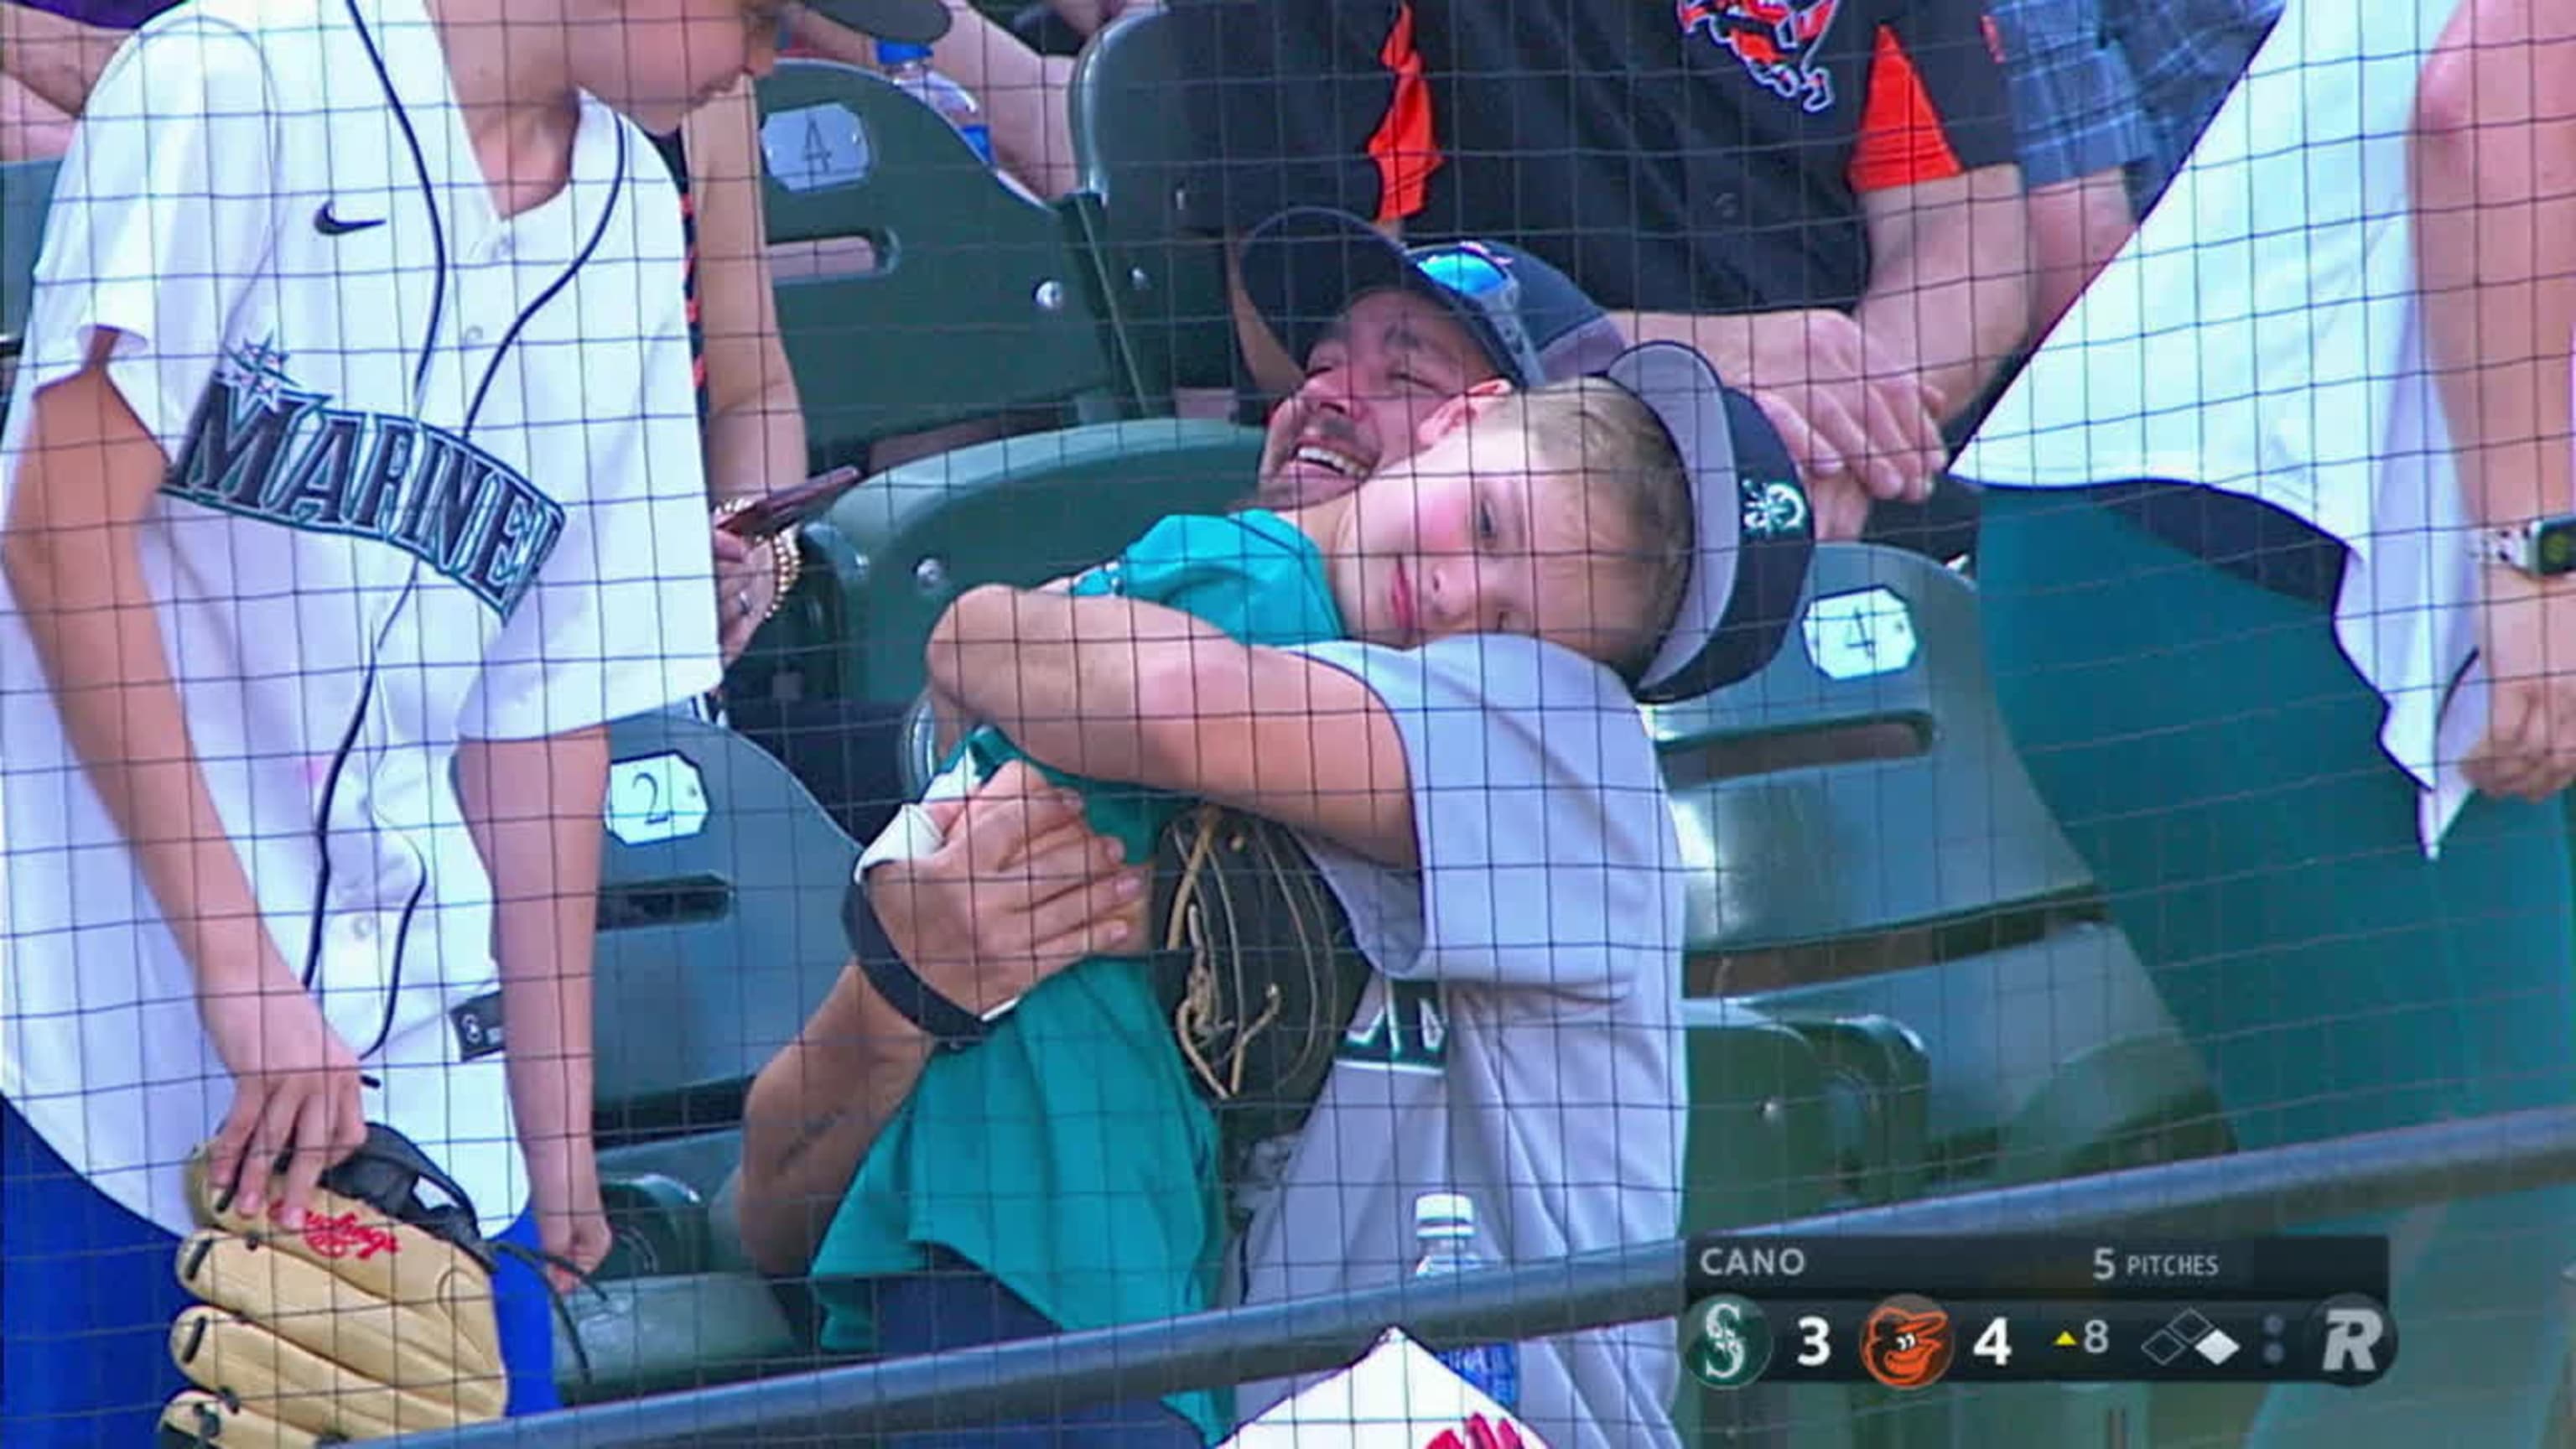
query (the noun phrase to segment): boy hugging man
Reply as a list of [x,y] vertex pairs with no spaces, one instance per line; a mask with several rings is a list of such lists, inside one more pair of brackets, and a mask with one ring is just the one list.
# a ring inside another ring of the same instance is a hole
[[[1497,379],[1442,404],[1422,421],[1423,451],[1341,495],[1291,508],[1167,519],[1112,561],[1047,589],[976,588],[955,601],[929,646],[933,689],[953,697],[1010,676],[1019,647],[1081,633],[1095,611],[1137,601],[1168,606],[1244,643],[1284,646],[1347,638],[1404,650],[1459,634],[1517,634],[1550,642],[1636,679],[1651,666],[1693,587],[1702,585],[1703,440],[1721,390],[1698,354],[1666,343],[1623,353],[1604,373],[1519,390]],[[1168,1317],[1215,1306],[1227,1231],[1216,1124],[1183,1059],[1143,957],[1096,954],[1006,1003],[948,1001],[897,961],[862,962],[875,991],[943,1045],[867,1151],[811,1265],[831,1347],[897,1354]],[[1099,1442],[1193,1444],[1222,1438],[1233,1418],[1217,1394],[1190,1392],[1153,1404],[1111,1406]],[[1140,862],[1183,801],[1167,792],[1081,781],[1090,825]],[[1021,752],[998,728],[972,730],[925,799],[961,796]],[[916,804],[863,855],[860,872],[937,849],[940,833]],[[1736,506],[1730,473],[1718,507]]]

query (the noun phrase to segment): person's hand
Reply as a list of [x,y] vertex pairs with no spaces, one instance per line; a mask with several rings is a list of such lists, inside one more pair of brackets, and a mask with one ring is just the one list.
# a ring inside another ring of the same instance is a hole
[[252,983],[232,990],[213,986],[199,993],[200,1017],[234,1083],[234,1100],[209,1149],[211,1182],[235,1186],[234,1208],[248,1218],[273,1208],[276,1222],[290,1231],[300,1230],[321,1176],[365,1142],[366,1125],[355,1056],[329,1025],[316,1001],[281,963],[273,963]]
[[2538,580],[2499,563],[2486,566],[2481,622],[2482,653],[2492,685],[2488,732],[2462,764],[2468,781],[2486,794],[2530,800],[2544,799],[2576,783],[2576,579]]
[[736,661],[768,613],[777,577],[767,543],[745,540],[720,527],[713,529],[714,569],[718,597],[721,659],[727,667]]
[[927,985],[979,1015],[1021,995],[1049,976],[1090,955],[1135,948],[1143,933],[1149,867],[1125,867],[1119,844],[1090,830],[1077,795],[1050,785],[1027,763],[1014,760],[971,796],[925,806],[944,833],[943,845],[923,858],[879,864],[868,873],[867,891],[890,943]]
[[1858,537],[1872,501],[1923,502],[1947,457],[1938,414],[1940,399],[1908,362],[1871,346],[1856,321],[1841,312],[1817,309],[1759,315],[1750,322],[1751,354],[1740,371],[1745,390],[1761,405],[1799,467],[1814,506],[1819,538],[1835,540]]
[[[602,1201],[594,1142],[586,1133],[572,1137],[557,1136],[528,1143],[525,1150],[531,1173],[531,1204],[536,1214],[541,1250],[570,1264],[584,1276],[596,1270],[609,1252],[613,1239]],[[545,1276],[558,1293],[569,1293],[578,1286],[578,1276],[562,1267],[548,1265]]]

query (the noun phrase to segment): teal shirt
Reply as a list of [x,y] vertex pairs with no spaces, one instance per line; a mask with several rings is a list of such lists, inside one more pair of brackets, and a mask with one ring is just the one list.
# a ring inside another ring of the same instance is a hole
[[[923,1270],[923,1245],[939,1244],[980,1266],[1061,1327],[1078,1330],[1170,1317],[1210,1308],[1226,1229],[1215,1164],[1217,1129],[1174,1042],[1141,958],[1093,956],[1035,987],[983,1043],[968,1051],[936,1054],[867,1157],[818,1249],[811,1271],[828,1314],[823,1339],[834,1350],[867,1351],[874,1335],[856,1280]],[[1121,555],[1075,580],[1075,594],[1115,594],[1178,608],[1246,643],[1279,646],[1341,637],[1342,626],[1317,549],[1278,514],[1261,511],[1165,519]],[[1166,793],[1054,775],[1084,792],[1088,822],[1140,862],[1185,800]],[[1201,1391],[1168,1399],[1215,1443],[1231,1426],[1218,1396]],[[963,743],[985,777],[1019,753],[1006,737],[987,727]]]

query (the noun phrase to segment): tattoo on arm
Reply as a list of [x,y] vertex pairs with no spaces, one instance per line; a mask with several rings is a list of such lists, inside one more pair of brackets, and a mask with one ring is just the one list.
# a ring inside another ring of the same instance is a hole
[[835,1108],[816,1116],[809,1117],[802,1123],[796,1136],[785,1147],[778,1157],[778,1167],[782,1170],[792,1167],[848,1116],[847,1108]]

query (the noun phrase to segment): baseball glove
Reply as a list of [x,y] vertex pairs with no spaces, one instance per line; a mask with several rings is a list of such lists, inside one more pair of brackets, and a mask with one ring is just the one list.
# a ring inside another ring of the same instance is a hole
[[[365,1144],[325,1176],[301,1231],[231,1212],[232,1189],[212,1184],[203,1151],[189,1163],[187,1181],[200,1229],[181,1242],[177,1262],[178,1279],[200,1302],[180,1312],[169,1346],[180,1369],[197,1387],[173,1397],[162,1415],[162,1447],[219,1445],[229,1449],[303,1449],[498,1419],[505,1411],[507,1387],[492,1297],[493,1252],[463,1191],[400,1133],[371,1123]],[[446,1199],[432,1207],[418,1193],[424,1182]]]
[[1155,873],[1156,983],[1182,1053],[1215,1108],[1232,1153],[1299,1128],[1325,1079],[1370,973],[1339,903],[1290,831],[1272,821],[1202,803],[1177,815],[1160,838]]

